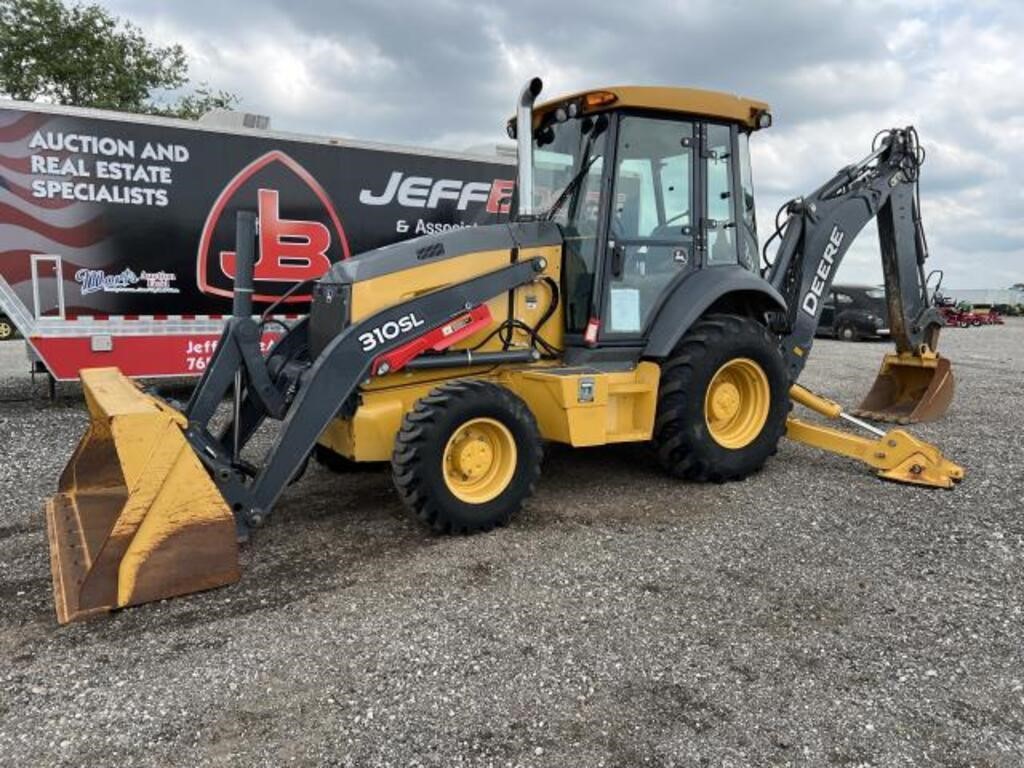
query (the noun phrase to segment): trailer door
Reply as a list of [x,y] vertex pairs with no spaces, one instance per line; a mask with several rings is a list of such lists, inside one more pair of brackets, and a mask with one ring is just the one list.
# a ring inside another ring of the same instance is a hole
[[61,264],[61,257],[56,255],[34,254],[31,257],[31,267],[33,288],[34,311],[36,319],[64,319],[65,315],[63,280]]

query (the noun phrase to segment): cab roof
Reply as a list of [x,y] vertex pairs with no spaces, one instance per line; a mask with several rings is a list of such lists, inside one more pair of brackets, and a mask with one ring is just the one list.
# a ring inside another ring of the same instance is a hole
[[[741,124],[753,131],[770,123],[770,105],[764,102],[722,92],[691,88],[651,86],[632,86],[628,85],[597,88],[579,92],[542,103],[534,108],[535,123],[539,123],[546,115],[559,107],[575,103],[583,114],[625,108],[647,109],[707,117]],[[761,115],[769,115],[767,121],[761,121]]]

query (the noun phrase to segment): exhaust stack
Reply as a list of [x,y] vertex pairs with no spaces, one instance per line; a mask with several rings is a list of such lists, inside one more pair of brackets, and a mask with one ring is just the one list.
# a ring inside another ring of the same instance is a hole
[[516,130],[518,161],[518,216],[533,216],[533,204],[534,190],[533,178],[532,107],[543,86],[541,79],[535,77],[526,83],[519,98],[516,115]]

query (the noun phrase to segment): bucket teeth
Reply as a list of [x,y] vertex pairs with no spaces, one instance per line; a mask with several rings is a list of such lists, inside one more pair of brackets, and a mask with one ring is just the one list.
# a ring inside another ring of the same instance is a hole
[[80,374],[91,417],[90,426],[62,474],[59,491],[45,503],[57,619],[62,624],[100,612],[228,584],[239,579],[234,517],[183,435],[184,416],[140,390],[113,368],[85,370]]

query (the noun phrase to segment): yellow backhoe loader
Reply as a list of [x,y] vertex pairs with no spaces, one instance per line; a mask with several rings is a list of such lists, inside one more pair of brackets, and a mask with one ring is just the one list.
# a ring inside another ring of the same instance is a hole
[[[941,321],[930,304],[923,268],[926,253],[915,194],[921,157],[913,128],[885,131],[868,158],[845,169],[812,195],[789,203],[773,262],[761,269],[747,140],[772,122],[768,104],[725,94],[679,88],[617,87],[578,93],[534,107],[541,83],[533,79],[523,90],[509,132],[518,142],[518,205],[511,222],[412,239],[338,263],[313,284],[310,315],[290,328],[265,355],[259,348],[264,326],[252,308],[255,216],[238,214],[233,315],[200,383],[182,413],[139,389],[113,368],[80,373],[93,422],[46,505],[58,621],[67,622],[98,612],[227,584],[238,579],[237,542],[262,523],[311,455],[339,471],[357,462],[391,462],[396,489],[406,506],[437,532],[473,532],[506,524],[539,481],[543,440],[583,447],[625,442],[650,443],[664,471],[684,479],[720,482],[746,478],[768,461],[782,435],[861,460],[889,480],[950,488],[964,473],[934,448],[897,429],[884,432],[795,384],[811,348],[821,301],[850,242],[864,224],[877,215],[896,352],[888,358],[865,408],[874,417],[904,421],[941,416],[952,396],[952,374],[935,350]],[[866,438],[788,416],[793,401],[828,417],[848,420],[872,433]],[[257,464],[242,454],[257,429],[268,419],[281,423],[271,448]],[[228,418],[213,418],[226,399],[231,404]]]

